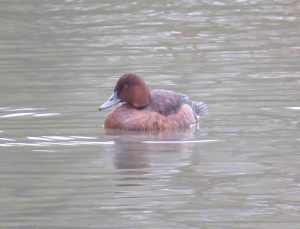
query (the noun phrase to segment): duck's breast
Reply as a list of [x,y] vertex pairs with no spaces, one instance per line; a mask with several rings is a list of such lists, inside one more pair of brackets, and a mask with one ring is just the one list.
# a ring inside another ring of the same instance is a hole
[[127,104],[123,104],[115,109],[112,113],[110,113],[106,119],[104,124],[105,128],[121,129],[128,130],[148,130],[169,129],[173,129],[184,128],[188,127],[196,122],[196,118],[192,109],[188,104],[184,104],[179,107],[176,112],[166,115],[159,113],[148,108],[139,110],[131,107]]

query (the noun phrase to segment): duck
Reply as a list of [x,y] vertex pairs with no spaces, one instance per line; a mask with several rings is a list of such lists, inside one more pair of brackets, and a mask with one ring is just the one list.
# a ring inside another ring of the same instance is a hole
[[107,115],[104,122],[104,128],[110,129],[133,130],[140,131],[177,129],[190,128],[196,125],[199,121],[199,117],[205,115],[207,112],[207,104],[204,102],[193,101],[186,95],[169,90],[159,89],[150,90],[144,80],[137,73],[126,73],[119,78],[115,86],[112,95],[98,108],[101,111],[117,104],[121,104],[117,108]]

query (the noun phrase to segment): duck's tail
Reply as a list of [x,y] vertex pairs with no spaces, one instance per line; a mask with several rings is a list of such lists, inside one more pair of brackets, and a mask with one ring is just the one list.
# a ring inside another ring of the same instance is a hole
[[200,102],[196,101],[193,101],[189,99],[190,98],[184,95],[182,95],[182,99],[183,103],[185,103],[191,106],[193,110],[197,116],[197,117],[205,115],[208,113],[208,107],[206,103],[201,101]]
[[192,108],[198,117],[199,116],[203,116],[207,114],[208,112],[208,107],[206,103],[201,101],[202,102],[195,101],[191,101],[191,104],[190,104]]

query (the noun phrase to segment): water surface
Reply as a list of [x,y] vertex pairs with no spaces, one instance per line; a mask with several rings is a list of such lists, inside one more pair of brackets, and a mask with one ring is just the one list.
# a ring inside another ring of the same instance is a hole
[[[252,1],[128,1],[66,1],[31,0],[26,2],[2,1],[0,12],[0,80],[0,228],[42,228],[47,227],[88,228],[300,228],[300,222],[300,87],[299,2],[294,0]],[[108,111],[99,112],[97,107],[109,97],[116,81],[121,74],[132,71],[140,73],[151,88],[164,88],[187,94],[195,100],[207,101],[210,113],[200,121],[200,130],[143,133],[104,131],[102,124]]]

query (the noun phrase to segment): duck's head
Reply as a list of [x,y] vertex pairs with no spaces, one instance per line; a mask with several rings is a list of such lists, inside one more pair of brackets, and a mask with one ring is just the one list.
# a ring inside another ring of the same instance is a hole
[[120,77],[115,86],[114,91],[110,98],[104,103],[99,107],[99,111],[109,107],[121,102],[124,102],[137,109],[141,109],[149,105],[150,101],[150,94],[149,89],[144,81],[136,74],[132,73],[128,73]]

